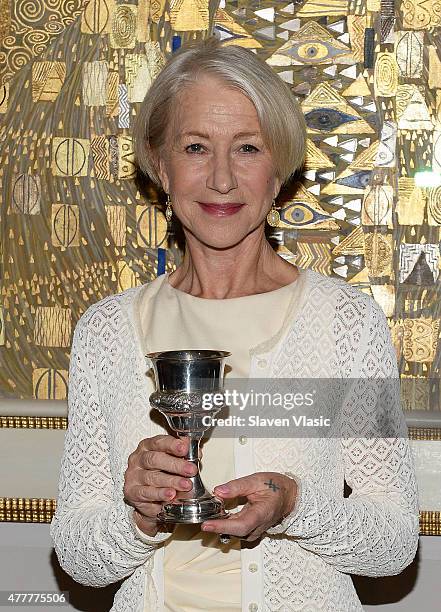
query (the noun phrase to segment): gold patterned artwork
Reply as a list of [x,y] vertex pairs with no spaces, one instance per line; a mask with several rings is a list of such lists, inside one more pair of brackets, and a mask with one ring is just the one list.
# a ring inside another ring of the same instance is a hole
[[437,47],[433,46],[429,46],[429,88],[441,88],[441,61]]
[[423,225],[426,203],[426,191],[415,185],[414,178],[402,177],[398,179],[398,200],[396,209],[399,225]]
[[307,139],[306,144],[306,151],[304,167],[305,170],[314,170],[331,168],[335,168],[335,163],[327,156],[316,146],[312,140]]
[[52,206],[52,243],[54,246],[65,247],[80,246],[79,221],[79,207],[75,205],[70,205],[56,204]]
[[348,255],[358,256],[364,253],[364,233],[361,225],[355,229],[347,236],[333,249],[333,253],[335,256]]
[[401,394],[404,410],[428,410],[430,405],[429,390],[429,386],[426,378],[422,376],[417,376],[417,377],[406,375],[402,375],[401,380]]
[[391,317],[394,315],[395,305],[395,286],[386,284],[381,285],[377,284],[372,284],[371,286],[372,294],[374,298],[378,303],[381,307],[387,317]]
[[[408,78],[419,78],[422,76],[423,66],[424,39],[424,33],[420,31],[401,31],[396,34],[395,50],[397,65],[401,76]],[[430,71],[429,78],[430,80]]]
[[33,65],[32,76],[32,96],[34,102],[46,100],[51,102],[55,101],[64,83],[66,71],[66,67],[64,62],[40,62],[36,61]]
[[390,234],[373,233],[364,233],[364,252],[366,264],[369,272],[369,276],[375,278],[377,277],[390,276],[392,272],[393,240]]
[[406,0],[400,3],[400,11],[402,15],[404,27],[408,29],[421,30],[437,27],[441,25],[441,11],[440,0]]
[[56,307],[40,306],[36,310],[34,328],[34,341],[36,345],[55,347],[69,346],[71,339],[71,313],[69,309]]
[[295,264],[303,268],[309,268],[314,264],[316,270],[323,274],[329,275],[331,272],[331,251],[329,243],[325,243],[316,241],[298,241],[297,246],[297,256],[295,260]]
[[404,327],[403,348],[404,356],[408,362],[431,362],[434,358],[437,345],[439,330],[439,321],[435,321],[425,318],[419,318],[415,319],[408,319],[404,320]]
[[363,202],[362,213],[362,223],[366,226],[380,226],[384,225],[391,228],[393,227],[392,220],[393,194],[394,195],[393,187],[389,185],[372,185],[366,189]]
[[126,180],[134,178],[136,171],[136,167],[134,161],[134,155],[131,136],[120,136],[118,139],[119,154],[118,157],[120,162],[119,165],[119,169],[118,178]]
[[87,176],[89,156],[90,143],[87,139],[63,137],[54,137],[52,141],[52,170],[54,175],[63,176]]
[[135,47],[137,26],[137,6],[130,4],[117,4],[113,13],[110,17],[111,22],[110,29],[109,43],[111,47],[119,49],[132,49]]
[[173,30],[180,31],[208,30],[209,24],[209,19],[208,0],[170,0],[170,20]]
[[320,205],[316,197],[312,193],[308,192],[302,184],[298,184],[294,197],[281,209],[281,219],[278,227],[289,229],[295,228],[310,229],[338,229],[338,224]]
[[367,25],[367,19],[366,15],[352,14],[347,14],[347,24],[349,37],[353,55],[356,62],[363,62],[364,58],[364,46],[365,32]]
[[108,76],[108,63],[105,61],[96,61],[94,62],[85,62],[83,65],[83,85],[82,98],[85,106],[106,106],[107,94],[106,88]]
[[375,94],[379,97],[390,97],[396,95],[398,84],[398,66],[395,53],[384,52],[378,54],[375,66],[374,81]]
[[310,17],[331,16],[346,15],[347,11],[347,0],[331,0],[328,2],[324,3],[319,0],[306,0],[301,9],[297,13],[297,17]]
[[112,205],[105,206],[107,222],[112,239],[115,245],[121,247],[126,244],[126,230],[127,224],[126,209],[124,206]]
[[[36,3],[38,15],[29,3],[0,2],[0,182],[2,186],[1,230],[2,300],[0,307],[0,350],[6,367],[0,373],[0,391],[9,398],[65,399],[68,389],[67,373],[74,326],[87,307],[105,296],[144,283],[175,267],[183,256],[172,233],[168,238],[161,193],[138,176],[133,150],[132,129],[141,102],[167,58],[184,43],[215,35],[226,45],[243,45],[267,62],[297,97],[305,116],[308,134],[305,166],[279,198],[281,222],[272,240],[286,261],[343,279],[375,299],[388,318],[402,374],[410,390],[413,382],[440,377],[439,325],[441,302],[438,298],[441,226],[441,185],[435,183],[441,172],[441,0],[398,0],[395,5],[377,0],[281,2],[240,0],[65,0]],[[433,394],[425,397],[416,390],[406,392],[406,407],[440,411],[441,401]]]
[[103,135],[98,136],[93,136],[90,141],[90,150],[92,157],[92,166],[91,174],[94,178],[102,180],[110,180],[111,176],[110,167],[110,143],[109,138]]
[[35,215],[40,214],[41,182],[39,176],[34,176],[30,174],[17,174],[12,180],[11,190],[12,194],[11,202],[10,203],[11,207],[10,211],[27,215]]
[[90,0],[86,5],[81,15],[81,33],[88,34],[109,34],[111,31],[111,16],[115,13],[116,0]]
[[328,30],[317,23],[313,21],[309,21],[297,32],[293,32],[289,40],[267,60],[267,64],[279,66],[288,66],[308,64],[352,64],[356,61],[349,47],[332,36]]
[[167,223],[162,212],[158,207],[152,206],[137,206],[136,210],[137,226],[137,241],[139,246],[147,246],[151,248],[161,247],[166,242],[167,228]]
[[[334,127],[331,122],[329,132],[334,134],[369,133],[375,132],[370,126],[359,114],[357,110],[349,105],[344,98],[340,95],[326,83],[322,83],[306,98],[302,104],[302,109],[306,115],[311,112],[317,109],[330,109],[344,114],[352,119],[350,122],[337,124]],[[308,131],[315,134],[320,133],[322,126],[308,125]]]
[[414,83],[410,85],[399,85],[397,89],[396,103],[398,123],[398,128],[404,130],[433,130],[433,126],[428,108],[421,92]]
[[436,226],[441,226],[441,187],[434,188],[428,189],[428,196],[427,200],[428,204],[428,221],[429,225]]
[[68,387],[68,370],[57,370],[49,368],[35,368],[33,371],[33,379],[32,381],[36,399],[47,399],[62,400],[66,398]]

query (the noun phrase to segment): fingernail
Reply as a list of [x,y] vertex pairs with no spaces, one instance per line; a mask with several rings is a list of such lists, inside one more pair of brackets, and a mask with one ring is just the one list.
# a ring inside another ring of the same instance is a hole
[[229,487],[225,485],[215,486],[215,491],[221,493],[228,493],[229,491]]
[[203,525],[202,528],[203,531],[214,531],[214,526],[210,525]]

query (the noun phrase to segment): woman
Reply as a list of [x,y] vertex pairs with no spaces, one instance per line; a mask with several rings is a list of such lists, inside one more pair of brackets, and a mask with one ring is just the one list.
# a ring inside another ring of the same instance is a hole
[[[344,282],[293,266],[274,253],[264,235],[265,219],[274,223],[274,201],[281,187],[302,163],[305,147],[304,116],[285,83],[250,51],[211,40],[176,52],[153,83],[140,110],[135,136],[136,154],[141,167],[168,195],[167,217],[173,214],[181,221],[187,243],[183,263],[171,274],[164,274],[148,284],[110,296],[90,307],[77,323],[72,350],[69,391],[69,421],[61,472],[58,506],[51,530],[61,566],[79,582],[99,587],[126,578],[115,598],[113,611],[327,610],[340,612],[362,610],[349,573],[377,576],[399,573],[414,557],[418,535],[418,513],[415,480],[407,438],[398,434],[403,421],[397,396],[390,398],[378,383],[367,396],[355,382],[344,404],[341,438],[291,439],[212,438],[204,445],[203,478],[233,511],[230,518],[166,530],[155,519],[163,502],[190,488],[195,467],[184,459],[187,444],[167,435],[161,420],[157,423],[149,417],[148,398],[154,387],[146,372],[146,352],[158,350],[211,348],[231,351],[229,376],[257,378],[383,379],[399,376],[385,316],[374,301]],[[385,411],[397,436],[363,438],[384,415]],[[229,545],[219,545],[219,532],[232,535]],[[343,497],[344,480],[352,489],[350,497]]]

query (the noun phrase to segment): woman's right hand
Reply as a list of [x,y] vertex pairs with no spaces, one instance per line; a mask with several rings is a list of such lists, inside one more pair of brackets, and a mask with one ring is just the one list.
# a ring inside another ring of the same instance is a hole
[[126,502],[135,508],[134,518],[139,528],[148,535],[153,536],[158,532],[157,514],[161,511],[163,503],[171,501],[178,491],[189,491],[193,485],[189,477],[196,475],[197,469],[195,464],[183,458],[188,453],[189,443],[189,438],[178,439],[169,435],[159,435],[141,440],[137,448],[128,458],[128,467],[125,473],[125,481],[123,491]]

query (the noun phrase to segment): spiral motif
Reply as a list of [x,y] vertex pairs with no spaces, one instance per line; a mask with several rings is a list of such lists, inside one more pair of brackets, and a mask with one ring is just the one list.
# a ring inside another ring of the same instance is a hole
[[49,41],[50,37],[48,33],[41,30],[34,30],[26,32],[23,38],[23,43],[30,47],[34,45],[46,43]]
[[17,71],[27,64],[32,58],[32,53],[25,49],[12,49],[8,54],[8,59],[10,67],[13,71]]
[[16,44],[16,40],[15,36],[11,35],[10,35],[3,37],[3,42],[2,46],[6,48],[11,48]]
[[87,3],[85,0],[68,0],[64,2],[61,8],[61,15],[66,16],[77,16],[85,7]]
[[35,23],[41,20],[44,15],[45,11],[45,6],[42,0],[16,0],[14,10],[15,8],[15,14],[20,17],[21,22]]
[[45,0],[45,4],[47,8],[55,11],[59,12],[60,8],[62,4],[63,0]]
[[44,53],[47,48],[47,45],[43,44],[37,44],[32,47],[32,52],[35,57],[40,55]]
[[65,26],[60,22],[50,18],[50,20],[44,24],[44,27],[47,32],[51,35],[56,35],[61,33],[65,28]]

